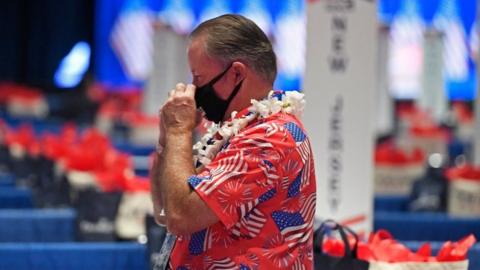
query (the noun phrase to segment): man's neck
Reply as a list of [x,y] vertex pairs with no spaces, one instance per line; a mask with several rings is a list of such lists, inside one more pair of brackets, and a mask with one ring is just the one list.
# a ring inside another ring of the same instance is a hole
[[269,92],[274,88],[271,84],[263,83],[257,81],[253,83],[245,83],[243,87],[240,91],[237,96],[232,102],[229,107],[224,117],[224,120],[229,119],[233,110],[238,112],[244,109],[249,107],[251,104],[251,100],[253,99],[257,100],[261,100],[267,97]]

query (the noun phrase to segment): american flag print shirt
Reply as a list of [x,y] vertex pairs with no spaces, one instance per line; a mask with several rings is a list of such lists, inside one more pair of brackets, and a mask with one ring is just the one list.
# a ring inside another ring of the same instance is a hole
[[[265,118],[255,120],[242,130],[225,145],[212,162],[197,175],[192,176],[187,180],[192,188],[219,218],[219,222],[205,229],[187,236],[178,236],[170,258],[170,268],[175,270],[224,269],[282,269],[309,270],[313,269],[313,226],[316,198],[316,188],[313,157],[309,140],[301,123],[294,115],[278,113]],[[243,111],[235,117],[239,117],[249,112]]]

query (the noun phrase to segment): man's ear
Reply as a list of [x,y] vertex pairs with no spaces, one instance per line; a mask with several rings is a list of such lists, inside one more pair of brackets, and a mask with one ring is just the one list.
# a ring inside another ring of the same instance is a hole
[[247,72],[247,67],[244,63],[236,61],[232,64],[232,68],[234,72],[234,76],[235,84],[236,84],[245,79]]

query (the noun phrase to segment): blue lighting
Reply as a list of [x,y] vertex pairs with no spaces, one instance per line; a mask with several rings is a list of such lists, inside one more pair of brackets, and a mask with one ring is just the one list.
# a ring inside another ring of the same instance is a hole
[[55,85],[61,88],[72,88],[78,85],[81,81],[90,64],[91,49],[88,43],[81,41],[74,46],[71,50],[62,60],[58,68],[55,73],[54,77]]

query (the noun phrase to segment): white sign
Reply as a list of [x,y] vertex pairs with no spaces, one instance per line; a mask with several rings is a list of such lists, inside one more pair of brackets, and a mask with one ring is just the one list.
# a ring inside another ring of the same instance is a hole
[[186,36],[178,34],[164,24],[157,23],[154,39],[154,67],[145,89],[143,96],[143,102],[142,107],[144,112],[150,115],[157,115],[160,108],[167,100],[169,91],[179,82],[189,83],[189,76],[187,56],[186,52],[188,43]]
[[390,28],[385,25],[379,25],[378,42],[378,55],[377,59],[378,63],[377,70],[377,86],[376,99],[376,106],[375,117],[373,118],[377,137],[391,134],[394,128],[394,100],[390,93],[389,72],[388,73],[389,64],[388,66],[390,37]]
[[423,87],[419,100],[419,103],[422,108],[430,113],[439,124],[443,120],[447,111],[448,101],[445,92],[443,73],[443,47],[442,36],[440,32],[433,30],[429,30],[425,32],[423,41],[424,43],[423,77],[422,81]]
[[[474,105],[474,113],[475,111],[474,118],[475,128],[473,145],[474,150],[473,157],[473,162],[475,166],[480,166],[480,84],[478,84],[477,87],[476,91],[476,95]],[[480,68],[477,68],[477,78],[480,78]],[[480,53],[477,57],[477,66],[480,61]]]
[[[479,166],[480,166],[480,85],[478,82],[477,84],[476,95],[474,105],[475,113],[474,118],[475,124],[475,128],[473,146],[474,146],[473,161],[474,165]],[[480,54],[478,54],[477,57],[477,78],[480,78],[480,68],[478,68],[478,63],[480,63]],[[480,5],[477,5],[477,26],[480,21]],[[476,34],[478,38],[479,33],[477,31]]]
[[320,1],[310,1],[307,10],[307,53],[304,89],[307,99],[306,111],[303,119],[308,133],[311,138],[315,159],[318,195],[316,213],[318,219],[331,218],[350,226],[360,232],[370,231],[372,224],[373,192],[373,160],[372,156],[374,139],[373,116],[375,102],[377,51],[377,9],[375,1],[361,0],[322,0]]

